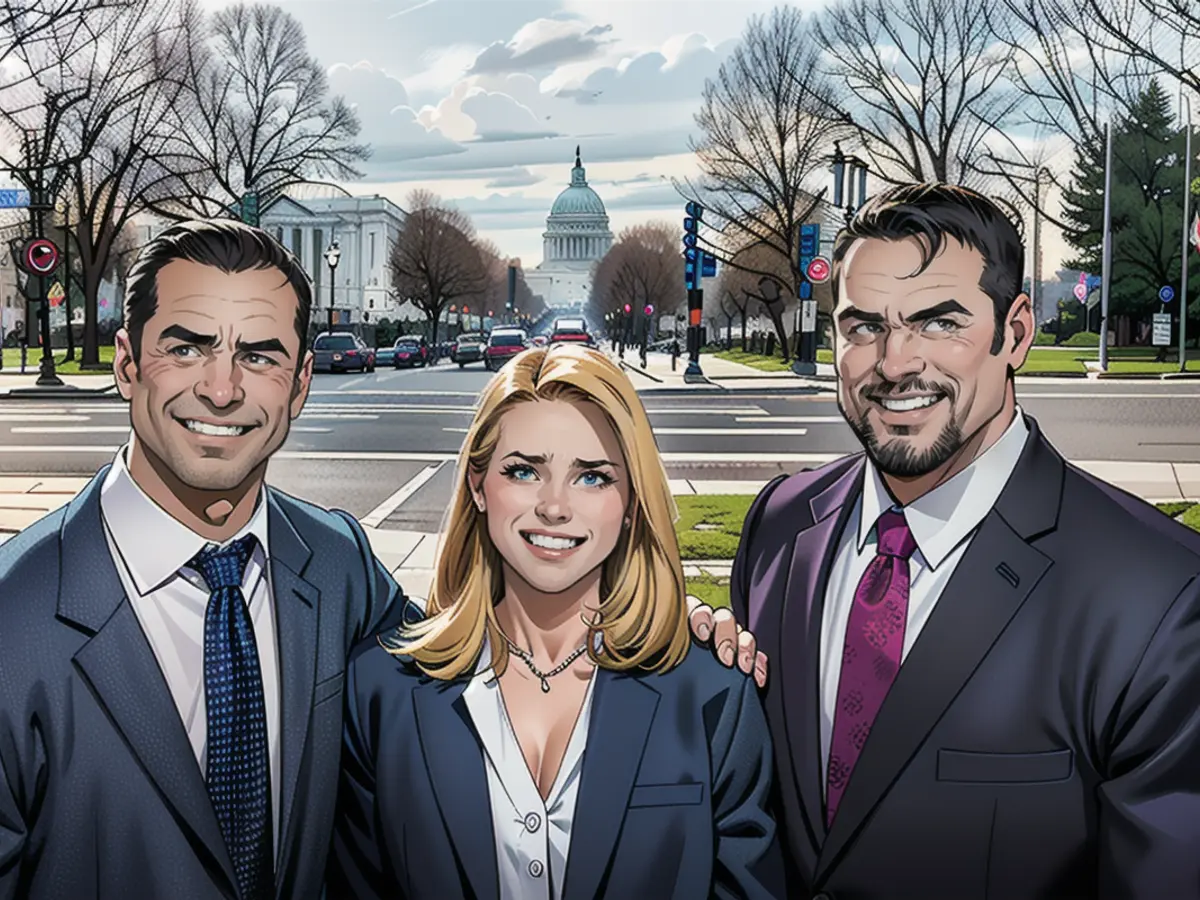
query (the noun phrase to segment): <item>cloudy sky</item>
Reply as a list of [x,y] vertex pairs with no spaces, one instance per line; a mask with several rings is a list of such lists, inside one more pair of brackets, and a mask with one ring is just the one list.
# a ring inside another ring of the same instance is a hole
[[[613,231],[652,219],[679,220],[682,202],[668,179],[695,174],[688,142],[705,79],[714,75],[751,16],[771,10],[774,0],[276,0],[303,24],[311,51],[329,70],[332,90],[356,105],[362,125],[361,138],[374,149],[364,180],[346,185],[354,194],[381,193],[401,205],[412,188],[427,187],[471,214],[479,230],[508,254],[531,266],[540,262],[545,218],[553,199],[568,183],[576,145],[580,145],[589,180],[606,203]],[[1047,241],[1045,277],[1052,277],[1055,249]],[[826,0],[792,0],[807,12],[821,7]],[[229,0],[201,0],[208,9],[222,8]]]
[[[545,219],[554,197],[568,184],[576,144],[580,145],[589,181],[606,203],[613,231],[652,218],[680,219],[682,202],[667,179],[694,173],[688,142],[704,81],[714,74],[752,15],[771,9],[769,0],[318,0],[279,0],[304,26],[312,53],[329,69],[332,90],[358,106],[363,138],[374,150],[363,181],[345,185],[354,193],[380,193],[401,204],[412,188],[427,187],[470,213],[480,231],[527,265],[540,263]],[[204,0],[207,8],[221,8],[227,0]],[[816,8],[822,0],[799,0],[800,7]]]

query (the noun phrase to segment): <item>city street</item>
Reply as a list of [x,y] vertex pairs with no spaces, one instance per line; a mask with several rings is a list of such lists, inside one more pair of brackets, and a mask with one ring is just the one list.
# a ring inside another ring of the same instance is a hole
[[[426,370],[381,370],[369,375],[316,375],[311,397],[283,452],[271,463],[269,480],[281,489],[322,505],[340,507],[378,528],[434,533],[448,504],[455,458],[472,414],[473,402],[491,374],[476,366],[462,370],[446,364]],[[841,418],[831,390],[757,391],[749,387],[723,391],[646,391],[641,395],[654,425],[670,478],[761,482],[778,473],[814,466],[857,449],[857,442]],[[1026,380],[1018,386],[1022,406],[1039,420],[1053,442],[1072,461],[1200,462],[1200,382],[1115,383],[1065,380]],[[100,401],[9,400],[0,405],[0,474],[87,476],[106,462],[128,434],[128,412],[120,399]]]

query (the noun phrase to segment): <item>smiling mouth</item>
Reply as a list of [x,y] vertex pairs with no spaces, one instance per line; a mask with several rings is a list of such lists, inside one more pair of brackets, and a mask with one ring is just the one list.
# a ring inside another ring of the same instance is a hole
[[926,408],[943,399],[946,395],[940,392],[924,394],[917,394],[900,397],[892,396],[873,396],[869,399],[881,406],[886,410],[893,412],[906,412]]
[[525,531],[520,531],[520,535],[527,543],[540,548],[552,550],[568,550],[579,546],[586,541],[586,538],[580,538],[564,536],[555,536]]
[[201,421],[193,419],[181,419],[177,417],[177,421],[190,431],[197,434],[216,437],[229,437],[242,436],[256,426],[230,424],[224,425]]

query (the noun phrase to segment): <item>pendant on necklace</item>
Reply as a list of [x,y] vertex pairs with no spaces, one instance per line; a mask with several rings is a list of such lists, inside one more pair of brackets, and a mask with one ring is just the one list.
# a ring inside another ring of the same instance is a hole
[[550,686],[548,682],[545,677],[541,677],[541,689],[543,693],[548,693],[550,690]]

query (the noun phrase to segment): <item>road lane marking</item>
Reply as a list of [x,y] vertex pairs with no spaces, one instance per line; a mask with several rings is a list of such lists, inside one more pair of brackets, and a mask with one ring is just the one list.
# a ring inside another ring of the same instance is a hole
[[415,494],[445,465],[445,460],[426,466],[360,521],[364,527],[378,527],[384,521],[400,506]]
[[736,417],[735,421],[740,423],[749,422],[764,422],[770,424],[778,423],[795,424],[827,424],[844,423],[845,419],[841,416],[771,416],[767,418],[755,417]]
[[14,427],[10,429],[11,433],[18,434],[77,434],[100,433],[129,433],[130,425],[103,426],[89,425],[87,426],[46,426]]
[[400,394],[411,396],[478,397],[482,389],[474,391],[446,391],[406,390],[402,392],[390,390],[316,391],[309,391],[310,396],[344,396],[348,395],[357,396],[396,396]]
[[[654,435],[677,435],[721,437],[726,436],[802,436],[807,434],[807,429],[801,428],[760,429],[756,428],[673,428],[653,427]],[[443,427],[442,431],[454,433],[466,433],[469,429],[465,428]]]
[[84,415],[44,414],[25,415],[21,414],[0,414],[0,422],[22,422],[26,423],[43,422],[82,422],[89,421],[89,417]]
[[363,413],[325,413],[323,412],[314,414],[304,413],[298,418],[301,420],[311,421],[318,420],[379,420],[379,414]]
[[340,389],[351,387],[364,382],[367,380],[365,375],[361,375],[357,377],[345,382],[340,385]]

